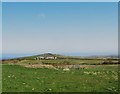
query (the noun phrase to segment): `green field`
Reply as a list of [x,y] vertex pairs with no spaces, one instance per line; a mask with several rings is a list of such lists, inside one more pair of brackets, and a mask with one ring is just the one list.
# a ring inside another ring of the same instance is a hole
[[2,73],[3,73],[2,80],[3,84],[2,85],[2,91],[5,92],[117,92],[118,90],[118,66],[116,65],[88,65],[87,64],[88,68],[84,69],[70,69],[70,71],[63,71],[63,69],[58,69],[58,70],[46,68],[26,68],[22,66],[13,64],[3,64]]
[[29,64],[37,63],[50,64],[64,64],[64,62],[68,62],[70,64],[100,64],[101,63],[102,65],[103,61],[104,60],[84,60],[70,59],[59,59],[55,60],[38,60],[40,61],[33,60],[29,60],[21,61],[21,63],[28,63],[26,64],[30,63]]

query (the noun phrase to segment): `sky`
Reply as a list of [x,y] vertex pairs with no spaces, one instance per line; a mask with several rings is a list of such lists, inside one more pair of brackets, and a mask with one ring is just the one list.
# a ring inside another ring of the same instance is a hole
[[49,52],[63,54],[67,54],[71,55],[72,54],[76,55],[87,54],[91,55],[104,54],[102,55],[111,54],[117,54],[118,50],[118,4],[117,2],[101,3],[92,3],[94,2],[89,3],[85,3],[79,2],[80,3],[66,2],[58,2],[60,3],[46,2],[35,2],[37,3],[29,2],[25,3],[25,2],[20,3],[14,2],[10,3],[4,2],[2,5],[2,40],[3,54],[12,55],[14,54],[19,55],[26,55],[39,54]]
[[0,0],[3,2],[119,2],[119,0]]
[[2,53],[1,55],[2,51],[2,3],[0,1],[0,60],[2,57]]

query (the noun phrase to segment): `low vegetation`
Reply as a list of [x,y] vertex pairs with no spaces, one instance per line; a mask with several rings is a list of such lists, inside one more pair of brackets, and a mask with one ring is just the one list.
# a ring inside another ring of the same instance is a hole
[[118,67],[118,63],[119,65],[118,59],[112,58],[108,59],[94,58],[88,58],[68,57],[67,58],[60,55],[59,54],[59,58],[52,60],[44,60],[46,59],[40,60],[34,60],[35,56],[31,57],[27,57],[14,59],[4,60],[2,62],[2,73],[3,71],[2,82],[3,82],[2,87],[3,92],[112,92],[114,93],[119,91],[118,84],[118,72],[119,74]]
[[115,65],[97,65],[99,66],[91,65],[91,66],[89,65],[87,69],[78,69],[80,70],[72,69],[68,70],[70,71],[65,71],[62,69],[57,70],[53,69],[45,68],[27,68],[17,65],[3,65],[3,92],[117,92],[118,90],[118,73],[117,66]]

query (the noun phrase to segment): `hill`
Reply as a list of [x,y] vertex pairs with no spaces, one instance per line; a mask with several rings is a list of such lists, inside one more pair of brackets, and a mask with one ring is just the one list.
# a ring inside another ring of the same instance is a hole
[[25,60],[23,59],[29,60],[33,60],[38,57],[42,56],[46,57],[50,56],[54,56],[58,58],[59,59],[64,59],[68,57],[69,56],[66,56],[58,54],[46,53],[42,54],[35,55],[31,56],[28,56],[16,58],[10,59],[11,60],[17,59],[20,60]]

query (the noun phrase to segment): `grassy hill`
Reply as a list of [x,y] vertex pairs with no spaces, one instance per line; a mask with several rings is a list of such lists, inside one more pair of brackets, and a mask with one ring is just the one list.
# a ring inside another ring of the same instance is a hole
[[[105,65],[103,65],[103,60],[105,59],[95,58],[83,58],[79,57],[65,56],[57,54],[46,53],[44,54],[29,56],[20,58],[16,58],[7,60],[4,60],[2,64],[2,83],[3,81],[2,88],[3,92],[50,92],[111,92],[115,93],[118,92],[118,65],[116,64],[117,65],[110,64],[111,60],[113,61],[117,61],[117,59],[114,60],[114,58],[110,58],[104,63],[109,63]],[[39,56],[50,56],[48,55],[53,55],[57,57],[58,57],[58,59],[52,60],[35,60],[34,58],[38,57]],[[64,71],[64,66],[67,64],[73,65],[77,64],[81,66],[81,68],[80,69],[72,68],[71,67],[69,71]],[[42,67],[38,67],[42,65],[46,65],[53,66],[50,68]],[[37,67],[32,67],[35,66]],[[100,84],[95,84],[98,83]]]
[[[41,54],[32,56],[28,56],[24,57],[16,58],[5,60],[3,60],[3,63],[15,63],[13,64],[18,63],[34,64],[38,63],[49,64],[53,65],[56,64],[60,65],[58,64],[74,64],[89,65],[94,65],[109,64],[118,64],[118,59],[116,58],[99,57],[84,57],[70,56],[66,56],[58,54],[46,53],[45,54]],[[53,60],[55,59],[47,59],[47,60],[45,59],[41,60],[37,60],[34,58],[39,57],[41,56],[45,56],[43,57],[52,56],[57,57],[57,59]]]
[[11,60],[23,60],[24,59],[29,60],[33,60],[37,57],[44,56],[44,57],[51,56],[57,57],[57,59],[67,59],[67,58],[71,59],[69,58],[73,59],[71,58],[76,59],[80,59],[80,57],[70,56],[66,56],[58,54],[46,53],[42,54],[40,54],[31,56],[27,56],[16,58],[8,59]]

